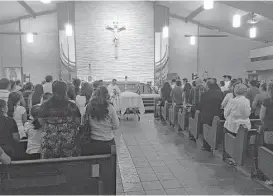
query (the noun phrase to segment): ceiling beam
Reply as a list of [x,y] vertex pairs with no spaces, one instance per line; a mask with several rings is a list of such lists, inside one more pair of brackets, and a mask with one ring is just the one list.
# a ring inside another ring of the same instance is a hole
[[24,7],[25,10],[34,18],[36,18],[36,14],[34,10],[24,1],[16,1],[23,7]]
[[[269,41],[263,40],[257,39],[259,38],[251,39],[249,38],[234,32],[232,32],[226,29],[217,27],[216,26],[206,25],[194,20],[188,20],[187,22],[189,22],[198,26],[212,30],[214,30],[220,32],[226,33],[240,37],[254,41],[266,43],[270,42]],[[186,17],[180,16],[175,14],[171,14],[170,12],[170,17],[186,22],[186,21]]]
[[191,20],[197,16],[199,14],[204,11],[204,6],[202,5],[196,9],[189,14],[186,18],[186,22],[189,20]]
[[242,1],[219,1],[219,3],[221,3],[231,7],[239,9],[246,12],[255,13],[260,15],[273,21],[273,5],[270,5],[265,3],[261,1],[246,1],[248,2]]
[[[19,20],[29,19],[27,18],[32,18],[32,16],[30,15],[24,15],[26,16],[21,16],[13,19],[5,20],[0,21],[0,25],[10,24],[13,23],[21,21]],[[52,10],[40,12],[37,12],[36,15],[36,17],[49,14],[55,13],[57,10],[55,9]]]

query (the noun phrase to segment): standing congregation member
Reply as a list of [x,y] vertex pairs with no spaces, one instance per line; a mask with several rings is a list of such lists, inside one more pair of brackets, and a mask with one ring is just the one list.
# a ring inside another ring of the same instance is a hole
[[27,114],[26,109],[22,106],[20,106],[20,94],[16,93],[18,92],[13,92],[11,93],[10,93],[8,101],[8,111],[7,113],[9,117],[14,119],[17,125],[19,131],[20,139],[26,138],[26,134],[24,130],[24,124],[26,123],[27,119]]
[[115,141],[114,136],[115,138],[114,130],[119,129],[119,120],[114,107],[109,103],[109,94],[107,88],[102,86],[98,90],[94,92],[94,94],[89,103],[86,110],[85,118],[86,118],[91,130],[91,138],[90,147],[84,149],[83,155],[98,154],[107,154],[111,152],[111,145],[115,145]]
[[224,76],[225,86],[228,90],[232,77],[229,75],[224,75],[223,78]]
[[108,89],[107,87],[110,97],[111,104],[112,102],[117,113],[120,111],[120,101],[119,96],[121,92],[119,86],[116,84],[117,80],[115,79],[113,79],[111,84],[109,84]]
[[172,90],[172,88],[170,84],[168,83],[170,82],[166,82],[162,85],[164,86],[160,89],[160,95],[161,101],[160,105],[163,106],[164,106],[166,100],[167,101],[168,101],[170,104],[172,100],[170,95]]
[[171,85],[172,89],[176,86],[176,79],[174,79],[171,81]]
[[[223,99],[223,94],[219,88],[220,87],[211,80],[210,79],[207,83],[207,88],[208,90],[202,95],[201,100],[199,105],[200,106],[196,108],[200,111],[201,133],[202,131],[203,124],[206,124],[210,126],[212,125],[212,123],[214,116],[220,116],[220,111],[221,103]],[[209,150],[210,148],[206,142],[207,141],[203,140],[203,144],[202,149],[205,150]]]
[[0,141],[0,145],[7,155],[11,157],[13,153],[14,147],[15,142],[19,142],[20,141],[20,137],[18,132],[18,128],[16,123],[14,119],[12,118],[7,117],[7,105],[5,100],[0,99]]
[[225,82],[224,81],[220,81],[220,88],[222,92],[224,92],[228,90],[225,86]]
[[259,91],[260,89],[260,94],[258,94],[256,95],[254,100],[252,104],[252,107],[254,114],[255,119],[258,119],[260,114],[260,110],[263,102],[268,96],[267,90],[267,86],[266,83],[264,83],[260,86]]
[[254,100],[256,95],[260,93],[259,88],[257,88],[257,82],[256,80],[252,80],[249,82],[249,86],[250,86],[247,92],[246,97],[247,98],[250,100],[250,104],[251,106]]
[[224,109],[228,103],[229,101],[230,100],[235,97],[234,90],[234,85],[235,85],[237,81],[234,79],[229,83],[229,87],[228,88],[229,90],[224,92],[224,99],[221,105],[221,109],[222,108]]
[[50,75],[49,75],[45,77],[45,83],[43,85],[43,89],[44,93],[48,93],[46,92],[52,93],[52,85],[53,77]]
[[182,85],[180,80],[179,80],[177,81],[176,82],[176,86],[172,89],[171,93],[170,97],[171,96],[173,103],[176,103],[176,105],[181,105],[184,103],[182,102],[183,100],[182,98],[183,90],[181,86]]
[[84,82],[83,84],[82,82],[81,90],[80,94],[76,96],[76,104],[80,111],[82,118],[84,115],[86,110],[86,106],[88,103],[92,95],[93,91],[92,87],[88,82]]
[[75,88],[75,92],[76,96],[80,94],[80,90],[81,80],[79,79],[74,79],[73,82],[73,84]]
[[43,159],[63,157],[67,157],[78,156],[80,153],[78,149],[76,144],[76,140],[78,133],[78,129],[81,122],[81,115],[79,110],[77,106],[73,103],[67,100],[67,86],[65,82],[61,81],[55,81],[52,85],[53,96],[47,101],[42,104],[40,108],[38,117],[39,121],[43,128],[42,132],[43,130],[41,141],[41,158]]
[[75,88],[73,84],[67,84],[68,89],[67,92],[67,96],[68,100],[72,102],[72,103],[76,103],[75,102],[76,97]]
[[16,80],[15,82],[16,84],[15,88],[18,92],[19,91],[22,89],[22,85],[20,80]]
[[260,119],[261,119],[263,124],[262,129],[264,133],[264,142],[266,147],[273,151],[273,82],[272,82],[268,83],[267,91],[268,93],[268,98],[264,99],[263,103],[261,107],[260,114]]
[[19,93],[21,98],[20,101],[20,105],[24,107],[26,106],[26,105],[22,92],[17,89],[16,88],[15,82],[12,80],[10,80],[10,83],[11,87],[10,92],[15,92]]
[[26,107],[27,114],[29,114],[29,104],[28,106],[29,102],[29,97],[33,92],[33,84],[31,82],[27,82],[24,87],[24,89],[23,96],[26,104],[25,109]]
[[5,100],[7,103],[10,92],[11,87],[10,82],[8,79],[4,78],[3,77],[0,81],[0,99]]
[[247,87],[243,84],[236,84],[234,88],[235,97],[229,101],[224,111],[224,115],[226,120],[224,126],[226,130],[234,135],[236,135],[238,131],[240,125],[242,125],[249,129],[251,128],[251,125],[249,117],[251,113],[251,109],[249,100],[245,97],[247,92]]

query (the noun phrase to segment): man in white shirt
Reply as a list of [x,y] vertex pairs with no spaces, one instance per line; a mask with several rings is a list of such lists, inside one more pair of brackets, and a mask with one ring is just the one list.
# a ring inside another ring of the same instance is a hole
[[232,78],[230,75],[225,75],[223,76],[225,80],[225,88],[228,89],[229,87],[230,82]]
[[10,92],[10,87],[11,89],[10,81],[6,78],[4,78],[0,80],[0,99],[5,100],[7,103],[8,99]]
[[47,75],[49,76],[46,76],[45,81],[46,79],[46,83],[43,85],[43,89],[44,93],[52,93],[52,85],[53,77],[51,75]]
[[121,93],[120,89],[116,83],[118,81],[115,79],[113,79],[111,84],[107,87],[109,95],[110,95],[110,99],[114,106],[117,112],[120,110],[120,105],[119,94]]

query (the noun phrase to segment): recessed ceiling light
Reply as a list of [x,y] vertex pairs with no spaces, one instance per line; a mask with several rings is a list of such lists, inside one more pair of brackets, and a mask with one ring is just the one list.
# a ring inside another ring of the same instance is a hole
[[51,0],[41,0],[42,3],[46,4],[50,4],[51,2]]

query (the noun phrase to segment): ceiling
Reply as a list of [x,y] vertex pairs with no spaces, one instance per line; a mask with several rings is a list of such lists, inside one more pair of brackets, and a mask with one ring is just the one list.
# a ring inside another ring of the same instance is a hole
[[[252,13],[258,14],[256,18],[259,22],[255,25],[257,28],[257,36],[254,40],[262,42],[273,42],[273,2],[263,1],[218,1],[214,3],[214,8],[210,10],[202,10],[194,17],[189,19],[188,21],[193,23],[200,24],[200,26],[207,27],[211,29],[215,29],[223,32],[247,38],[249,37],[249,29],[251,25],[247,23],[245,19]],[[155,3],[168,7],[172,16],[179,16],[182,20],[186,18],[194,11],[203,6],[203,1],[161,1]],[[240,28],[232,28],[232,19],[234,14],[239,14],[246,17],[242,17],[242,24]]]
[[[31,16],[29,12],[17,1],[0,1],[0,24],[11,21],[13,21],[21,17],[28,16],[32,17]],[[56,3],[53,2],[49,4],[45,4],[39,1],[25,1],[28,6],[37,14],[42,13],[46,11],[53,10],[56,8]]]

